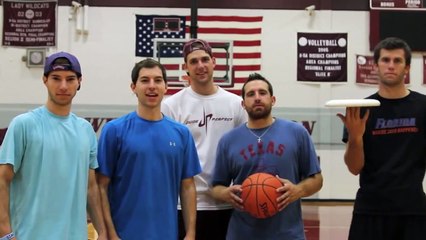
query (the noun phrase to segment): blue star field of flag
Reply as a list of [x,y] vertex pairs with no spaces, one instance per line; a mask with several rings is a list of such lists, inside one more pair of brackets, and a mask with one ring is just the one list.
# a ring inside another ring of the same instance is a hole
[[[157,56],[153,56],[154,52],[154,45],[153,38],[178,39],[185,39],[185,16],[170,16],[148,15],[136,15],[136,56],[145,57],[159,57]],[[166,47],[162,48],[159,54],[163,57],[182,57],[182,48],[181,44],[177,43],[169,43]],[[168,21],[170,19],[174,20],[179,19],[178,23],[169,28],[167,25],[173,23]]]

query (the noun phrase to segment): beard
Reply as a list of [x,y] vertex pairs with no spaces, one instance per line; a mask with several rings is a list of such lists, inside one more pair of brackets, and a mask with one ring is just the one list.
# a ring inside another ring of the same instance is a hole
[[380,83],[386,86],[391,87],[397,86],[403,84],[406,76],[405,77],[405,73],[401,73],[400,75],[395,77],[396,78],[388,78],[383,74],[379,73],[379,79]]
[[268,117],[271,113],[272,109],[272,106],[270,105],[266,105],[263,109],[259,110],[255,110],[254,108],[246,108],[247,113],[250,119],[255,120],[263,119]]

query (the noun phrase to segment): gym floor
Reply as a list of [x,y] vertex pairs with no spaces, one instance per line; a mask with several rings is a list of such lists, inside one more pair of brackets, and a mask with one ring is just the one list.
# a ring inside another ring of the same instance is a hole
[[308,240],[343,240],[348,239],[349,228],[352,216],[353,202],[302,202],[302,213],[304,221],[306,238]]
[[[304,221],[306,238],[308,240],[344,240],[348,238],[349,227],[352,216],[353,202],[304,202],[302,204],[302,213]],[[90,223],[89,228],[89,235],[88,239],[92,240],[96,239],[96,233]]]

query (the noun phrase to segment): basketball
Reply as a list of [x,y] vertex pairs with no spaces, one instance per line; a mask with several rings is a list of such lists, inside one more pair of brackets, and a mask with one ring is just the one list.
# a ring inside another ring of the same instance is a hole
[[242,184],[242,190],[241,197],[243,201],[244,210],[248,212],[251,215],[256,218],[267,218],[275,215],[278,211],[277,203],[276,199],[281,194],[276,192],[276,189],[282,186],[282,184],[279,179],[272,175],[267,173],[256,173],[251,175],[244,180]]

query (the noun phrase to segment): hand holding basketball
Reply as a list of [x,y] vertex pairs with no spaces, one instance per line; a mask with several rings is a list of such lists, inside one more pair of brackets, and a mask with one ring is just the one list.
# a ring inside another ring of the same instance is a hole
[[284,179],[278,178],[282,181],[283,186],[279,189],[280,195],[277,200],[278,202],[278,207],[279,211],[283,210],[285,208],[291,203],[297,200],[301,197],[302,197],[302,190],[300,186],[294,184],[290,181],[286,179]]
[[281,181],[276,177],[270,174],[264,173],[256,173],[251,175],[244,180],[242,184],[242,189],[241,198],[243,201],[244,210],[251,214],[253,217],[260,218],[265,218],[270,217],[276,214],[279,210],[278,206],[277,199],[281,194],[276,191],[277,188],[282,187]]
[[240,197],[241,191],[241,185],[234,185],[227,188],[226,191],[229,191],[225,194],[228,196],[225,200],[226,202],[231,203],[232,206],[237,209],[243,210],[243,208],[242,201]]

